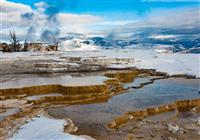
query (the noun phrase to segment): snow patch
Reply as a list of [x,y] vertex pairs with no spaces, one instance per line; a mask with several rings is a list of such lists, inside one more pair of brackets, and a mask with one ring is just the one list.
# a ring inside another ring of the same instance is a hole
[[148,38],[161,39],[166,39],[178,37],[177,35],[166,35],[159,34],[155,35],[152,35]]
[[37,117],[31,119],[28,123],[23,125],[19,130],[18,133],[14,134],[14,136],[8,140],[86,140],[86,139],[79,136],[77,136],[69,134],[63,132],[65,124],[66,125],[67,125],[65,120],[60,120],[52,119],[43,116]]
[[82,43],[84,40],[79,39],[75,38],[74,39],[63,41],[61,45],[59,46],[61,46],[61,50],[64,51],[82,51],[91,50],[89,51],[93,50],[96,50],[101,49],[99,47],[94,45]]

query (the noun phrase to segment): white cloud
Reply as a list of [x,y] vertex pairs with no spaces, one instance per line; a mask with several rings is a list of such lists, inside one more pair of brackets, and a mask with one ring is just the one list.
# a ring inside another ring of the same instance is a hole
[[37,2],[39,3],[35,3],[34,6],[36,6],[39,12],[44,12],[46,10],[44,9],[48,7],[48,5],[44,2]]
[[186,8],[166,9],[160,9],[154,10],[148,13],[147,13],[143,19],[135,18],[134,22],[130,23],[127,24],[123,26],[119,26],[112,28],[110,28],[109,32],[107,29],[107,33],[110,33],[110,32],[115,33],[115,35],[119,36],[120,34],[124,34],[128,33],[130,35],[126,36],[132,37],[133,34],[141,33],[140,32],[144,30],[142,29],[149,28],[154,29],[158,28],[159,29],[163,28],[168,29],[173,29],[177,28],[184,30],[184,29],[188,30],[188,29],[192,31],[194,29],[200,28],[200,9],[199,7],[196,7],[192,8]]
[[63,35],[70,32],[79,33],[87,33],[91,31],[90,28],[91,26],[96,24],[102,21],[101,17],[95,16],[84,14],[76,15],[78,14],[61,13],[60,12],[57,16],[57,18],[60,24],[59,26],[60,30],[60,34]]
[[137,20],[116,20],[112,21],[105,21],[98,23],[98,25],[102,25],[107,26],[111,25],[112,27],[113,25],[116,26],[125,25],[131,23],[137,22]]
[[[48,6],[45,2],[40,2],[35,4],[36,9],[33,10],[30,6],[18,3],[10,2],[5,0],[1,0],[1,6],[0,4],[1,14],[1,22],[0,27],[1,25],[1,29],[0,36],[1,34],[1,39],[3,38],[4,39],[9,37],[9,30],[15,29],[17,34],[22,38],[25,39],[28,29],[30,30],[31,28],[33,29],[33,33],[28,35],[32,39],[34,35],[34,38],[39,39],[41,33],[46,27],[52,23],[47,19],[47,15],[44,14],[45,8],[49,7]],[[56,15],[55,15],[57,20],[59,23],[59,25],[54,25],[58,27],[54,27],[60,29],[60,33],[63,34],[69,32],[85,33],[88,32],[87,26],[94,24],[101,21],[102,20],[100,17],[87,14],[74,14],[64,13],[60,13]],[[31,19],[26,18],[22,18],[23,13],[24,14],[27,13],[32,14],[32,15]]]
[[0,8],[1,10],[1,26],[6,26],[19,25],[21,22],[21,15],[28,12],[32,12],[32,11],[31,7],[23,4],[11,2],[5,0],[1,0]]
[[200,8],[180,8],[182,9],[166,10],[156,10],[151,13],[147,19],[147,23],[151,23],[157,25],[164,26],[162,25],[169,26],[190,26],[195,25],[199,22],[200,16],[199,12]]
[[75,14],[61,13],[59,14],[58,15],[58,21],[59,19],[60,23],[65,24],[80,24],[78,25],[83,24],[81,25],[86,24],[93,24],[101,21],[102,19],[100,17],[89,15],[83,14],[79,15]]
[[154,10],[147,14],[145,18],[143,20],[139,20],[136,22],[131,23],[126,25],[132,28],[149,27],[162,27],[166,28],[179,27],[187,28],[192,27],[196,27],[200,25],[200,8],[196,7],[194,8],[188,8],[170,9],[160,9]]
[[10,2],[5,0],[1,0],[1,5],[0,6],[1,12],[4,12],[2,13],[7,12],[12,12],[10,11],[15,12],[23,12],[32,11],[31,7],[30,6],[19,3]]
[[82,33],[86,33],[90,32],[90,27],[93,25],[98,23],[102,21],[101,17],[95,16],[84,14],[77,15],[77,14],[60,13],[57,17],[60,24],[61,34],[64,34],[69,32]]
[[9,38],[9,30],[15,29],[19,38],[24,38],[25,32],[26,34],[26,29],[21,27],[25,26],[24,25],[23,22],[21,18],[21,15],[28,12],[32,12],[32,11],[31,7],[23,4],[11,2],[5,0],[1,0],[0,2],[1,20],[0,26],[1,30],[0,35],[1,36],[1,40],[8,40]]

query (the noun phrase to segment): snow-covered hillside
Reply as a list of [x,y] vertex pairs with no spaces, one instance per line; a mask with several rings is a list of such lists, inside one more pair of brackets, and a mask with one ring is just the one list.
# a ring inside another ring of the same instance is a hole
[[102,49],[131,48],[138,48],[138,47],[146,49],[155,49],[159,46],[158,52],[159,51],[161,50],[164,51],[187,53],[200,53],[199,44],[200,44],[200,40],[199,36],[195,35],[182,35],[168,34],[170,35],[162,34],[130,34],[127,38],[127,36],[124,38],[120,36],[121,33],[118,34],[120,35],[113,34],[103,35],[81,35],[79,36],[62,38],[61,45],[61,50],[69,51],[74,50],[96,50],[101,48]]

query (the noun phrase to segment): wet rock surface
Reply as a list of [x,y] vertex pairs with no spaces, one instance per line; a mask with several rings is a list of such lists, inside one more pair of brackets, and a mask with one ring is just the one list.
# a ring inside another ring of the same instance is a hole
[[[8,109],[19,108],[19,112],[12,112],[5,117],[1,122],[0,137],[6,138],[12,135],[23,124],[29,119],[46,111],[50,117],[68,120],[70,124],[63,129],[67,132],[78,135],[86,135],[91,136],[96,139],[109,140],[114,139],[118,140],[125,139],[178,139],[180,134],[183,134],[185,139],[190,136],[195,139],[199,137],[199,102],[188,102],[183,99],[195,99],[199,98],[198,89],[199,91],[199,79],[172,78],[168,78],[165,73],[160,73],[153,70],[143,70],[133,69],[131,70],[121,70],[115,71],[111,70],[99,73],[73,73],[71,78],[62,74],[38,75],[26,75],[20,76],[8,75],[2,76],[0,80],[2,84],[0,91],[0,105],[2,108],[0,111],[0,116],[3,116]],[[146,109],[155,116],[145,116],[146,118],[135,119],[135,115],[142,117],[142,112],[134,114],[130,113],[122,119],[123,125],[114,130],[113,128],[119,124],[115,121],[115,119],[127,112],[141,109]],[[178,114],[174,115],[174,106],[173,106],[165,105],[174,102],[177,100],[182,100],[176,103],[180,109]],[[182,110],[190,104],[192,108],[184,114]],[[185,123],[178,123],[192,119],[192,125]],[[159,112],[166,112],[161,115],[153,112]],[[74,61],[79,61],[79,58],[73,58]],[[135,81],[138,88],[134,88]],[[32,77],[32,81],[28,83],[25,82],[30,80]],[[162,104],[162,107],[154,107]],[[136,81],[140,78],[143,78],[143,80]],[[37,80],[39,81],[40,85],[37,85]],[[167,106],[167,111],[164,111],[166,107]],[[112,127],[108,127],[109,123]],[[191,133],[189,132],[195,132],[195,134]],[[157,134],[160,130],[161,133]],[[192,129],[194,131],[188,131]]]
[[[117,82],[113,84],[112,79],[104,83],[105,78],[100,78],[101,80],[93,80],[89,77],[84,80],[90,80],[91,84],[85,81],[83,85],[79,84],[77,85],[60,85],[62,82],[54,80],[53,83],[56,85],[49,85],[48,81],[44,80],[44,85],[34,85],[34,82],[27,85],[29,86],[23,87],[24,78],[18,77],[20,79],[11,79],[14,77],[6,76],[1,78],[2,84],[2,88],[0,92],[1,100],[1,105],[2,109],[1,110],[0,117],[5,118],[1,122],[1,126],[0,135],[2,139],[4,139],[12,135],[20,125],[24,124],[27,120],[41,113],[45,107],[50,105],[65,104],[69,105],[72,104],[79,104],[84,103],[84,104],[96,102],[104,102],[113,95],[110,94],[115,91],[116,93],[124,89],[120,85],[120,83],[115,80],[113,81]],[[77,127],[75,125],[71,125],[65,128],[65,131],[73,132],[77,131]],[[14,107],[19,106],[20,111],[11,113],[8,112],[8,108],[16,108]],[[41,95],[41,97],[35,100],[27,98],[36,95]],[[44,96],[50,93],[54,93],[56,92],[61,94],[64,96],[57,96],[50,94],[50,96]],[[4,88],[3,83],[7,86],[11,88]],[[74,81],[80,80],[76,76]],[[38,77],[37,80],[42,78]],[[74,80],[73,78],[68,80]],[[71,84],[74,82],[69,82]],[[21,80],[22,82],[18,82]],[[8,83],[11,82],[11,84]]]
[[[100,71],[112,69],[116,69],[109,66],[114,65],[132,64],[135,60],[132,58],[109,58],[88,56],[82,57],[74,57],[70,56],[66,57],[62,55],[64,54],[59,53],[55,54],[51,53],[43,53],[45,54],[32,55],[32,56],[28,55],[22,58],[20,57],[14,56],[14,58],[5,58],[1,59],[0,68],[0,74],[11,74],[16,73],[20,74],[27,73],[45,73],[66,72],[85,72]],[[41,49],[40,47],[38,48],[37,46],[41,46],[36,44],[34,49]],[[51,46],[53,47],[46,48],[49,49],[54,49],[55,47]]]
[[[191,83],[191,87],[188,87],[191,80],[183,79],[168,79],[166,80],[161,80],[157,81],[153,84],[145,86],[137,91],[133,91],[129,93],[124,93],[120,95],[116,96],[112,98],[106,102],[97,104],[83,105],[75,105],[66,107],[50,108],[48,110],[49,114],[55,117],[62,118],[68,117],[73,118],[74,123],[78,126],[78,130],[75,134],[81,135],[82,134],[86,134],[91,136],[97,139],[125,139],[132,138],[155,139],[150,136],[144,134],[145,130],[141,130],[142,133],[136,136],[132,134],[128,131],[123,132],[120,127],[119,129],[110,130],[107,126],[111,121],[126,112],[134,109],[137,110],[140,108],[147,108],[152,105],[151,112],[158,110],[155,108],[154,110],[153,106],[157,106],[157,105],[162,104],[170,103],[173,101],[180,99],[184,99],[191,98],[194,94],[193,98],[199,98],[198,91],[198,80]],[[159,117],[159,114],[157,119],[157,125],[162,125],[159,122],[160,118],[164,118],[169,115],[164,115]],[[171,96],[172,98],[166,99],[165,92],[166,94],[165,88],[168,89],[168,96]],[[161,127],[165,127],[167,130],[167,124],[173,124],[173,122],[169,121]],[[133,116],[130,115],[126,117],[131,120],[135,120]],[[183,92],[181,96],[180,93],[176,91],[186,91],[186,96]],[[194,83],[197,83],[195,88],[192,90]],[[117,125],[114,121],[112,124],[113,126]],[[150,133],[154,133],[154,129],[152,129]],[[158,139],[164,139],[160,136],[158,136]],[[145,122],[142,122],[137,125],[141,125]],[[162,128],[157,128],[158,132]],[[146,128],[149,125],[146,123]],[[159,92],[161,96],[159,98]],[[199,109],[193,109],[194,111]],[[127,122],[126,119],[123,121]],[[186,84],[188,86],[183,86]],[[174,91],[175,86],[176,90]],[[162,109],[163,107],[159,108]],[[141,116],[140,114],[137,115]],[[160,102],[157,101],[160,100]],[[159,91],[158,89],[159,86]]]
[[179,112],[177,115],[177,112],[172,112],[164,113],[157,115],[151,116],[144,119],[138,120],[132,120],[130,121],[125,125],[118,129],[118,131],[121,131],[125,133],[125,132],[131,134],[133,140],[134,139],[146,139],[165,140],[170,140],[174,139],[179,140],[185,139],[185,140],[189,139],[194,140],[198,140],[200,137],[199,132],[200,128],[196,123],[196,121],[195,121],[200,114],[199,113],[191,113],[189,110],[185,112]]

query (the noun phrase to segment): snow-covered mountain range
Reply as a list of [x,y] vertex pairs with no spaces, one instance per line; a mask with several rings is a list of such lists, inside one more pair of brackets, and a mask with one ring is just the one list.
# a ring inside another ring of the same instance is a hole
[[103,49],[124,48],[139,48],[150,49],[154,49],[158,51],[171,52],[178,53],[176,52],[185,53],[200,53],[200,35],[196,33],[197,32],[191,34],[187,32],[188,33],[181,33],[176,30],[177,31],[169,32],[140,32],[135,32],[131,34],[130,32],[126,33],[111,33],[104,35],[89,35],[75,34],[71,33],[64,37],[60,38],[62,46],[62,49],[67,50],[90,50]]

